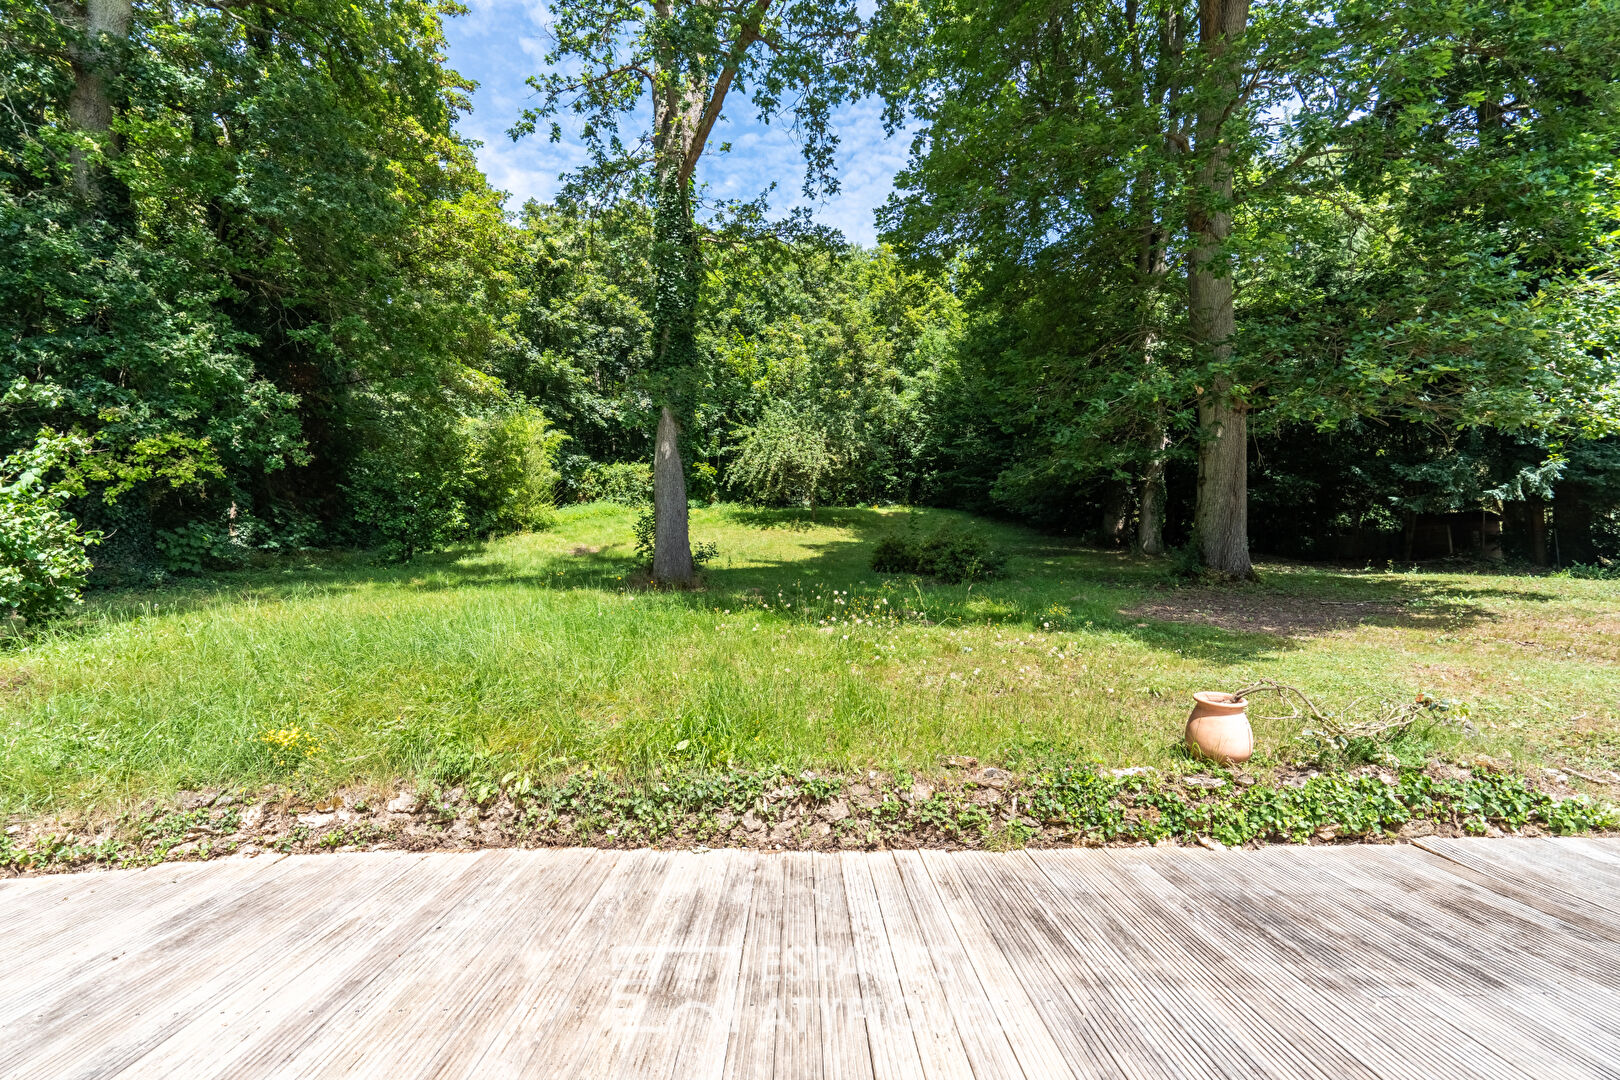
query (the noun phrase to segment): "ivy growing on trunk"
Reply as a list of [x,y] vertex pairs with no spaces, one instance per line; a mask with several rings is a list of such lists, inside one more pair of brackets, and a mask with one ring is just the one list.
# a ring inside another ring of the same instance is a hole
[[834,193],[832,109],[852,88],[852,64],[862,23],[851,0],[745,0],[655,0],[651,3],[617,3],[610,0],[552,0],[554,46],[545,61],[553,70],[528,80],[541,97],[510,131],[515,139],[535,132],[546,122],[553,142],[563,138],[562,118],[572,117],[588,153],[587,163],[566,179],[564,202],[601,204],[627,197],[652,204],[651,265],[654,281],[651,364],[644,380],[658,428],[654,460],[656,529],[654,578],[667,585],[687,585],[693,573],[686,519],[686,493],[678,444],[679,424],[701,404],[697,381],[697,309],[702,272],[695,173],[731,93],[748,93],[762,123],[790,117],[804,149],[806,195]]

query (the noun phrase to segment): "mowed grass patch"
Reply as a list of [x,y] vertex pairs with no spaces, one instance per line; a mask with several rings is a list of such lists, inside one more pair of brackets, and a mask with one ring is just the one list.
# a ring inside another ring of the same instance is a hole
[[[634,778],[672,767],[934,770],[947,754],[1012,765],[1048,758],[1093,758],[1111,766],[1186,767],[1178,742],[1192,690],[1234,688],[1267,677],[1297,686],[1330,709],[1364,698],[1406,699],[1420,692],[1466,702],[1469,717],[1423,725],[1398,752],[1610,768],[1620,762],[1617,586],[1611,582],[1486,574],[1349,571],[1262,564],[1262,584],[1219,590],[1178,584],[1162,563],[935,510],[923,514],[980,529],[1012,557],[1002,579],[953,587],[868,570],[871,544],[905,522],[902,510],[765,511],[726,506],[693,511],[693,539],[719,545],[701,591],[668,594],[638,586],[629,508],[596,505],[566,508],[556,528],[391,568],[334,556],[152,592],[96,594],[75,617],[0,651],[0,809],[33,813],[65,804],[108,804],[202,786],[292,782],[307,790],[514,769],[542,777],[589,768]],[[1295,753],[1303,724],[1255,702],[1262,760]]]

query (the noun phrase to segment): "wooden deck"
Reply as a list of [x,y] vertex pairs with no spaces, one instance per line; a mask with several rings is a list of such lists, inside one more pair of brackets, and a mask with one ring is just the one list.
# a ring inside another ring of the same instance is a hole
[[387,853],[254,859],[0,882],[0,1077],[445,1077],[890,1078],[1285,1077],[1620,1077],[1620,842],[1500,840],[1242,852],[1146,850],[808,855],[735,852],[490,851],[468,855]]

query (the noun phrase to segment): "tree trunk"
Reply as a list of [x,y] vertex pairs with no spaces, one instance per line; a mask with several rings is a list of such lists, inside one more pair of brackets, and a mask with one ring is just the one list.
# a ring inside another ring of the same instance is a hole
[[[692,368],[696,359],[696,315],[697,259],[690,201],[676,177],[665,176],[654,218],[653,261],[655,294],[653,315],[654,369],[676,377]],[[663,404],[657,431],[654,467],[656,529],[654,539],[654,580],[679,587],[690,584],[694,575],[688,529],[688,503],[677,437],[678,429],[670,405]]]
[[[659,85],[654,97],[654,144],[656,184],[651,257],[654,291],[652,318],[652,369],[678,385],[682,374],[691,370],[696,361],[696,311],[699,266],[696,231],[690,195],[689,158],[708,95],[685,76],[672,74],[679,69],[671,56],[659,56]],[[678,427],[669,400],[662,404],[655,445],[654,476],[655,527],[653,577],[659,584],[689,586],[694,576],[688,529],[688,504],[678,443]],[[654,6],[659,18],[673,19],[672,7],[662,0]]]
[[1164,481],[1165,463],[1163,455],[1170,442],[1161,428],[1153,446],[1150,442],[1150,455],[1147,467],[1140,484],[1138,520],[1138,547],[1143,554],[1160,555],[1164,553],[1163,529],[1165,500],[1165,485]]
[[682,586],[690,584],[695,574],[689,542],[687,496],[678,444],[678,427],[671,411],[667,406],[662,409],[657,431],[654,470],[654,506],[655,516],[653,580],[661,584]]
[[[1138,177],[1137,195],[1144,210],[1143,238],[1139,252],[1139,272],[1143,293],[1143,366],[1153,365],[1160,340],[1157,315],[1159,299],[1167,277],[1166,234],[1158,207],[1153,198],[1153,177],[1144,170]],[[1147,463],[1139,485],[1137,547],[1144,555],[1162,555],[1165,550],[1163,536],[1166,496],[1165,481],[1165,456],[1171,442],[1164,420],[1164,408],[1160,405],[1147,439]],[[1176,158],[1182,146],[1180,87],[1163,72],[1179,62],[1184,50],[1184,28],[1180,10],[1175,5],[1164,4],[1160,11],[1160,54],[1149,104],[1163,107],[1166,122],[1163,142],[1166,158]]]
[[[1502,519],[1487,512],[1482,511],[1480,532],[1481,540],[1481,554],[1486,561],[1499,562],[1505,558],[1502,539]],[[1450,546],[1450,528],[1448,524],[1448,549]]]
[[1546,505],[1543,500],[1537,497],[1532,497],[1526,500],[1526,513],[1529,536],[1531,561],[1538,566],[1545,566],[1549,564],[1547,542],[1546,519]]
[[1235,324],[1232,277],[1220,263],[1221,248],[1231,233],[1233,180],[1230,140],[1225,132],[1241,91],[1241,72],[1228,57],[1229,39],[1244,32],[1249,0],[1199,0],[1200,38],[1205,47],[1210,84],[1202,98],[1196,122],[1197,152],[1203,160],[1195,176],[1189,224],[1195,240],[1189,259],[1189,320],[1194,343],[1211,368],[1210,385],[1201,389],[1198,406],[1200,432],[1199,473],[1195,528],[1204,567],[1230,578],[1252,578],[1247,531],[1247,405],[1234,394],[1227,368]]
[[1124,543],[1128,525],[1129,507],[1129,488],[1126,482],[1118,480],[1110,480],[1105,484],[1099,528],[1099,542],[1105,546],[1116,547]]
[[[716,69],[708,61],[696,64],[681,59],[673,0],[653,0],[654,18],[659,21],[654,56],[652,148],[657,189],[653,228],[652,261],[655,294],[652,317],[653,367],[678,387],[697,365],[696,324],[701,267],[690,190],[695,169],[741,64],[753,43],[762,39],[763,20],[771,0],[756,0],[738,21],[737,32]],[[667,584],[688,585],[694,577],[688,530],[688,507],[674,415],[668,400],[662,407],[655,453],[655,496],[654,579]]]
[[1235,406],[1218,391],[1199,403],[1198,416],[1203,437],[1199,451],[1199,480],[1194,524],[1203,565],[1221,576],[1235,578],[1253,577],[1247,538],[1246,412],[1239,406]]
[[[132,0],[87,0],[82,9],[75,5],[68,20],[83,27],[89,41],[87,47],[75,49],[70,58],[75,83],[68,104],[69,115],[77,129],[95,137],[109,154],[117,150],[111,131],[113,108],[103,76],[105,38],[127,38],[132,20]],[[70,151],[73,187],[78,195],[92,201],[100,200],[102,194],[101,171],[81,148]]]

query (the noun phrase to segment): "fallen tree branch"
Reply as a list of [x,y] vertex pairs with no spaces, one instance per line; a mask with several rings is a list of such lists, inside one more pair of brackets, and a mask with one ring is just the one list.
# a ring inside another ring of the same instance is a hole
[[1377,702],[1375,714],[1361,720],[1354,720],[1366,698],[1356,698],[1337,713],[1329,713],[1318,706],[1302,691],[1295,687],[1272,680],[1263,680],[1233,692],[1233,697],[1241,701],[1256,693],[1275,693],[1285,701],[1293,699],[1293,711],[1285,716],[1261,717],[1268,720],[1296,720],[1308,718],[1316,724],[1318,729],[1305,729],[1301,734],[1341,743],[1353,739],[1380,739],[1408,729],[1430,707],[1422,697],[1408,702]]

